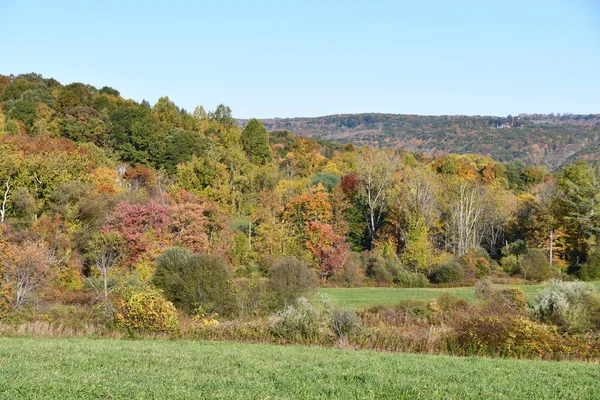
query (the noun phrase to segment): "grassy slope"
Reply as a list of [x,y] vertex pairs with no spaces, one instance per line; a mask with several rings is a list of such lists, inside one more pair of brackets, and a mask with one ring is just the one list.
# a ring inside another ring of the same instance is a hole
[[175,398],[315,398],[466,399],[498,398],[502,399],[599,399],[600,368],[597,364],[548,362],[382,353],[304,347],[177,341],[132,341],[120,340],[0,338],[0,398],[12,399],[99,398],[124,399]]
[[[445,293],[450,293],[458,297],[473,301],[475,300],[472,287],[459,287],[457,288],[413,288],[409,289],[397,288],[325,288],[319,289],[319,293],[325,293],[333,297],[335,304],[341,307],[360,308],[364,308],[376,305],[388,305],[395,304],[402,300],[407,300],[428,301]],[[507,285],[507,287],[519,287],[523,289],[530,300],[537,292],[547,285]],[[592,282],[600,293],[600,281]]]

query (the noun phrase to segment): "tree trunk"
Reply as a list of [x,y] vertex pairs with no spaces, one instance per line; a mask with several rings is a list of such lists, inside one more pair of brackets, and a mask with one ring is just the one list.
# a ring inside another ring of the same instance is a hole
[[553,264],[553,248],[554,232],[552,229],[550,232],[550,240],[549,259],[549,263],[551,267]]
[[11,177],[9,176],[5,184],[5,190],[4,192],[2,204],[0,208],[0,223],[2,223],[5,221],[6,205],[8,200],[8,196],[10,188],[10,183]]

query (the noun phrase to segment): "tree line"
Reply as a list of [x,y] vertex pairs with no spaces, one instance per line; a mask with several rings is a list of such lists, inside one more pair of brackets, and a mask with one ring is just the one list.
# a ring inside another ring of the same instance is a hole
[[[28,303],[89,300],[112,308],[111,293],[138,288],[161,288],[175,305],[191,313],[200,309],[233,313],[257,309],[250,294],[261,282],[310,281],[307,270],[326,285],[380,285],[423,286],[433,284],[460,284],[491,275],[540,281],[555,277],[600,278],[600,164],[579,162],[552,173],[543,167],[499,162],[487,156],[473,154],[434,156],[402,150],[340,144],[298,136],[286,131],[268,132],[256,118],[239,127],[228,106],[220,105],[212,112],[200,106],[190,113],[163,96],[154,105],[122,98],[116,89],[76,83],[65,85],[34,73],[16,76],[0,76],[0,291],[5,310],[18,309]],[[189,300],[182,297],[190,281],[182,278],[193,272],[194,281],[210,282],[201,289],[193,286]],[[285,290],[271,282],[272,303],[282,305]]]

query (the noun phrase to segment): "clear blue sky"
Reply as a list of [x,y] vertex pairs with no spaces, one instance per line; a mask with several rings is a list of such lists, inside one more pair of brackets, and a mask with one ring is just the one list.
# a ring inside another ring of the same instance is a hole
[[209,1],[54,1],[0,0],[0,36],[2,40],[0,74],[37,72],[65,83],[77,81],[115,88],[125,97],[153,102],[166,94],[177,104],[191,111],[199,103],[212,110],[221,102],[230,106],[236,117],[274,117],[315,116],[342,113],[375,112],[429,114],[507,115],[523,112],[600,113],[600,0],[412,1]]

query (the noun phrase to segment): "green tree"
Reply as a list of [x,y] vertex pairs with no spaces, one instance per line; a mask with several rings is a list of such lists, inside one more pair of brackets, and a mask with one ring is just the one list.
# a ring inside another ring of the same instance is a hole
[[154,106],[152,110],[153,114],[162,122],[164,123],[169,130],[182,127],[182,123],[181,112],[177,107],[168,97],[164,96],[159,98],[157,102]]
[[565,168],[558,183],[558,187],[564,194],[561,199],[561,204],[564,214],[563,223],[566,229],[567,259],[574,265],[578,266],[586,261],[594,237],[598,238],[600,234],[600,164],[593,166],[581,162],[575,165]]
[[427,225],[421,221],[418,223],[412,223],[412,225],[408,232],[406,245],[401,256],[401,260],[405,266],[416,272],[424,273],[428,272],[432,264],[433,247],[429,238]]
[[255,164],[262,165],[266,164],[268,162],[272,161],[272,157],[267,132],[262,122],[256,119],[251,119],[242,132],[242,138],[243,148],[250,158],[251,162]]

